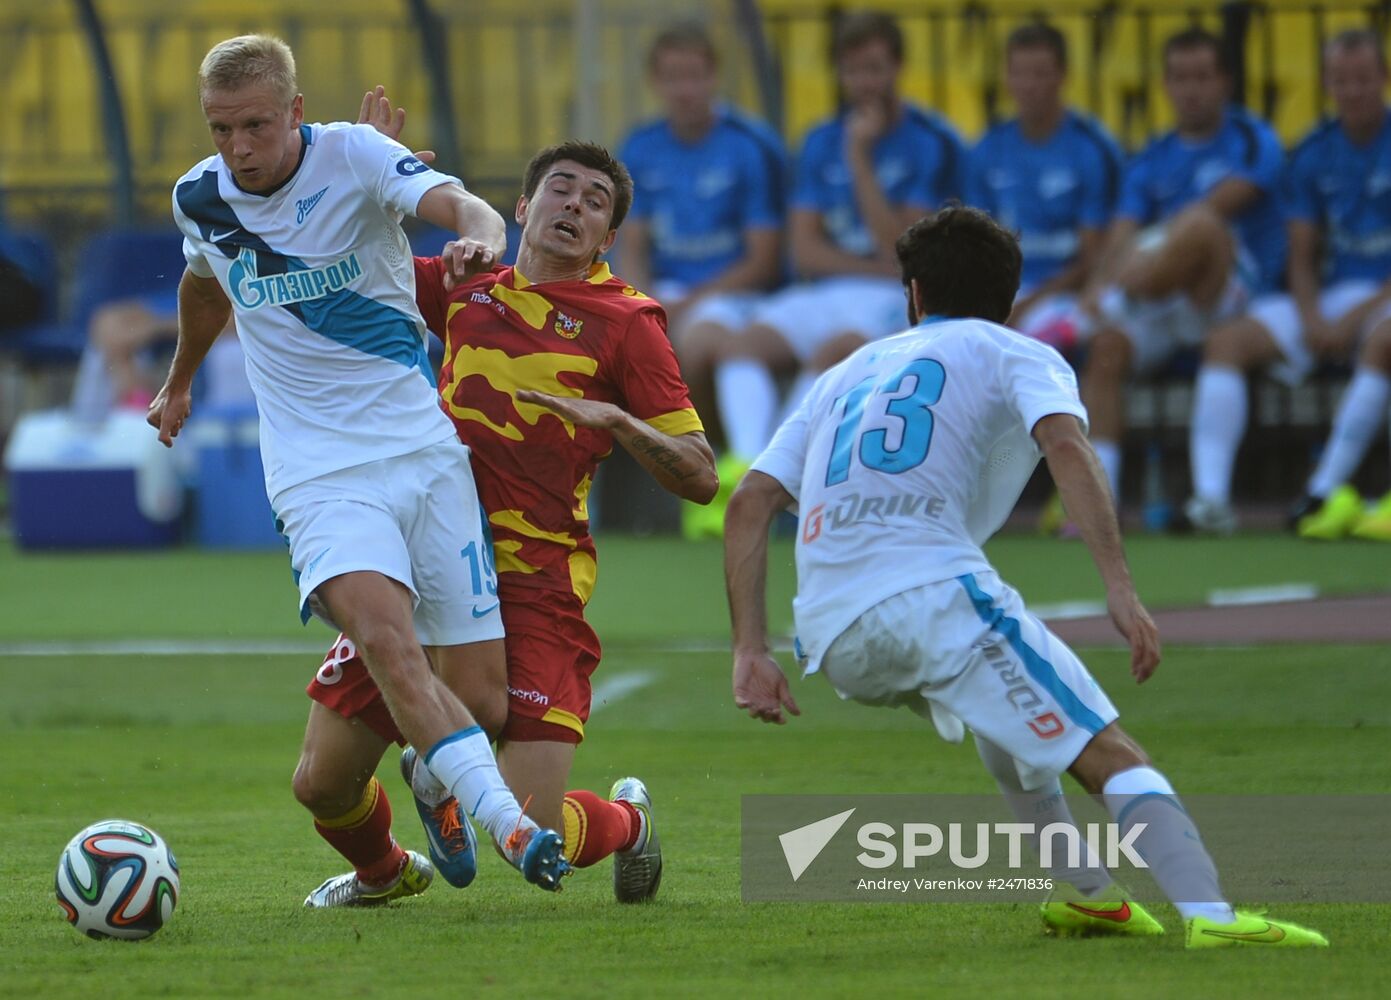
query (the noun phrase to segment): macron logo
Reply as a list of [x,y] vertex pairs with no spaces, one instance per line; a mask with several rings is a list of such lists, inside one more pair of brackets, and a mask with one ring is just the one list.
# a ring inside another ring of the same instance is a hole
[[297,215],[296,220],[297,224],[302,224],[308,215],[315,207],[325,194],[329,186],[325,187],[312,195],[296,201]]
[[778,838],[794,882],[795,883],[825,848],[854,812],[854,808],[782,834]]

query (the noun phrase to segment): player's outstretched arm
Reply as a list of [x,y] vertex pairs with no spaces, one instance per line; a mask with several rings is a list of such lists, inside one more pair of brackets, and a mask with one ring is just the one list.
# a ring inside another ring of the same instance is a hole
[[165,383],[149,407],[146,422],[159,430],[159,439],[167,448],[172,446],[191,410],[191,389],[194,376],[213,343],[227,324],[231,313],[231,304],[215,278],[202,278],[185,269],[178,289],[178,332],[176,350]]
[[1133,676],[1142,684],[1158,666],[1161,654],[1157,628],[1136,593],[1124,553],[1118,521],[1103,470],[1075,415],[1053,414],[1040,419],[1031,432],[1042,449],[1068,515],[1078,527],[1106,586],[1108,610],[1115,625],[1131,646]]
[[532,390],[519,390],[515,396],[519,401],[545,407],[572,424],[606,430],[668,491],[682,498],[699,503],[709,503],[720,487],[713,454],[702,432],[694,432],[675,436],[662,433],[612,403],[574,397],[562,397]]
[[731,497],[725,519],[725,576],[731,619],[733,647],[733,693],[736,706],[749,712],[754,719],[784,725],[783,709],[793,715],[801,715],[788,687],[786,678],[768,647],[766,609],[766,577],[768,534],[774,516],[792,502],[792,498],[775,478],[757,471],[748,472]]
[[416,217],[442,228],[459,233],[459,240],[448,243],[442,255],[447,273],[460,280],[490,268],[501,258],[506,249],[506,227],[501,215],[483,200],[454,183],[445,183],[432,188],[421,197],[416,208]]

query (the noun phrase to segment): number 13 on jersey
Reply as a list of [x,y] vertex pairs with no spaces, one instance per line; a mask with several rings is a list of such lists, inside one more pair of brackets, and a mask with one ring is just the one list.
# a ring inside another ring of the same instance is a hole
[[[877,385],[875,378],[866,378],[837,400],[836,407],[843,405],[843,413],[833,441],[825,482],[828,487],[848,480],[853,455],[857,450],[862,465],[867,469],[898,475],[919,466],[928,455],[934,428],[934,417],[930,408],[940,400],[945,382],[945,370],[938,361],[918,358],[887,380]],[[890,448],[888,430],[884,428],[860,429],[867,405],[872,398],[889,396],[883,413],[899,420],[902,426],[897,447]]]

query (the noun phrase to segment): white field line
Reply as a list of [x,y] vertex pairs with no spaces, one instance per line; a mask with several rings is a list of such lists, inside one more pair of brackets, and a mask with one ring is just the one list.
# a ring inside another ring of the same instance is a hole
[[330,636],[320,641],[312,642],[278,639],[161,639],[153,638],[109,640],[0,643],[0,657],[45,657],[68,656],[101,657],[144,656],[253,655],[322,655],[333,641]]
[[622,673],[601,679],[593,688],[591,714],[597,713],[604,708],[654,683],[657,675],[652,671],[637,671]]
[[[252,639],[234,640],[215,638],[165,639],[147,638],[113,640],[0,642],[0,658],[76,656],[85,657],[239,655],[319,655],[327,649],[330,639],[311,641],[283,639]],[[1316,600],[1320,590],[1310,583],[1288,583],[1245,588],[1219,589],[1208,592],[1206,605],[1217,607]],[[691,639],[660,642],[614,644],[615,650],[648,653],[713,653],[730,651],[727,639]],[[1106,615],[1105,602],[1079,600],[1034,605],[1029,609],[1041,619],[1059,621]],[[615,688],[614,701],[652,682],[654,678],[645,672],[615,676],[595,686],[596,707],[606,683],[619,683],[636,686]],[[792,652],[791,638],[774,639],[775,651]]]
[[[278,639],[231,640],[202,638],[176,639],[143,638],[115,640],[0,642],[0,658],[77,656],[99,658],[139,656],[260,655],[322,655],[328,648],[332,638],[312,643]],[[730,647],[726,639],[696,639],[668,642],[646,642],[614,644],[615,651],[652,654],[728,652]],[[792,640],[787,638],[772,640],[774,650],[788,652],[792,651]]]
[[1320,595],[1316,585],[1308,583],[1288,583],[1273,585],[1242,588],[1212,590],[1208,595],[1207,604],[1214,607],[1264,604],[1314,600]]
[[1029,608],[1036,616],[1044,620],[1073,620],[1104,615],[1108,612],[1104,601],[1085,601],[1080,600],[1049,604],[1041,604]]

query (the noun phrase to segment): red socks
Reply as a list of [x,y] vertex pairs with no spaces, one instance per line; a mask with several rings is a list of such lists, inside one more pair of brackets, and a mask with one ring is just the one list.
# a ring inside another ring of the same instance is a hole
[[314,827],[320,836],[353,865],[360,880],[368,885],[385,885],[396,877],[405,855],[391,835],[392,812],[385,791],[374,776],[369,782],[360,803],[343,816],[328,820],[315,819]]
[[567,791],[563,804],[565,855],[575,868],[588,867],[616,852],[630,848],[636,843],[641,828],[639,816],[635,808],[625,802],[608,802],[588,790]]

